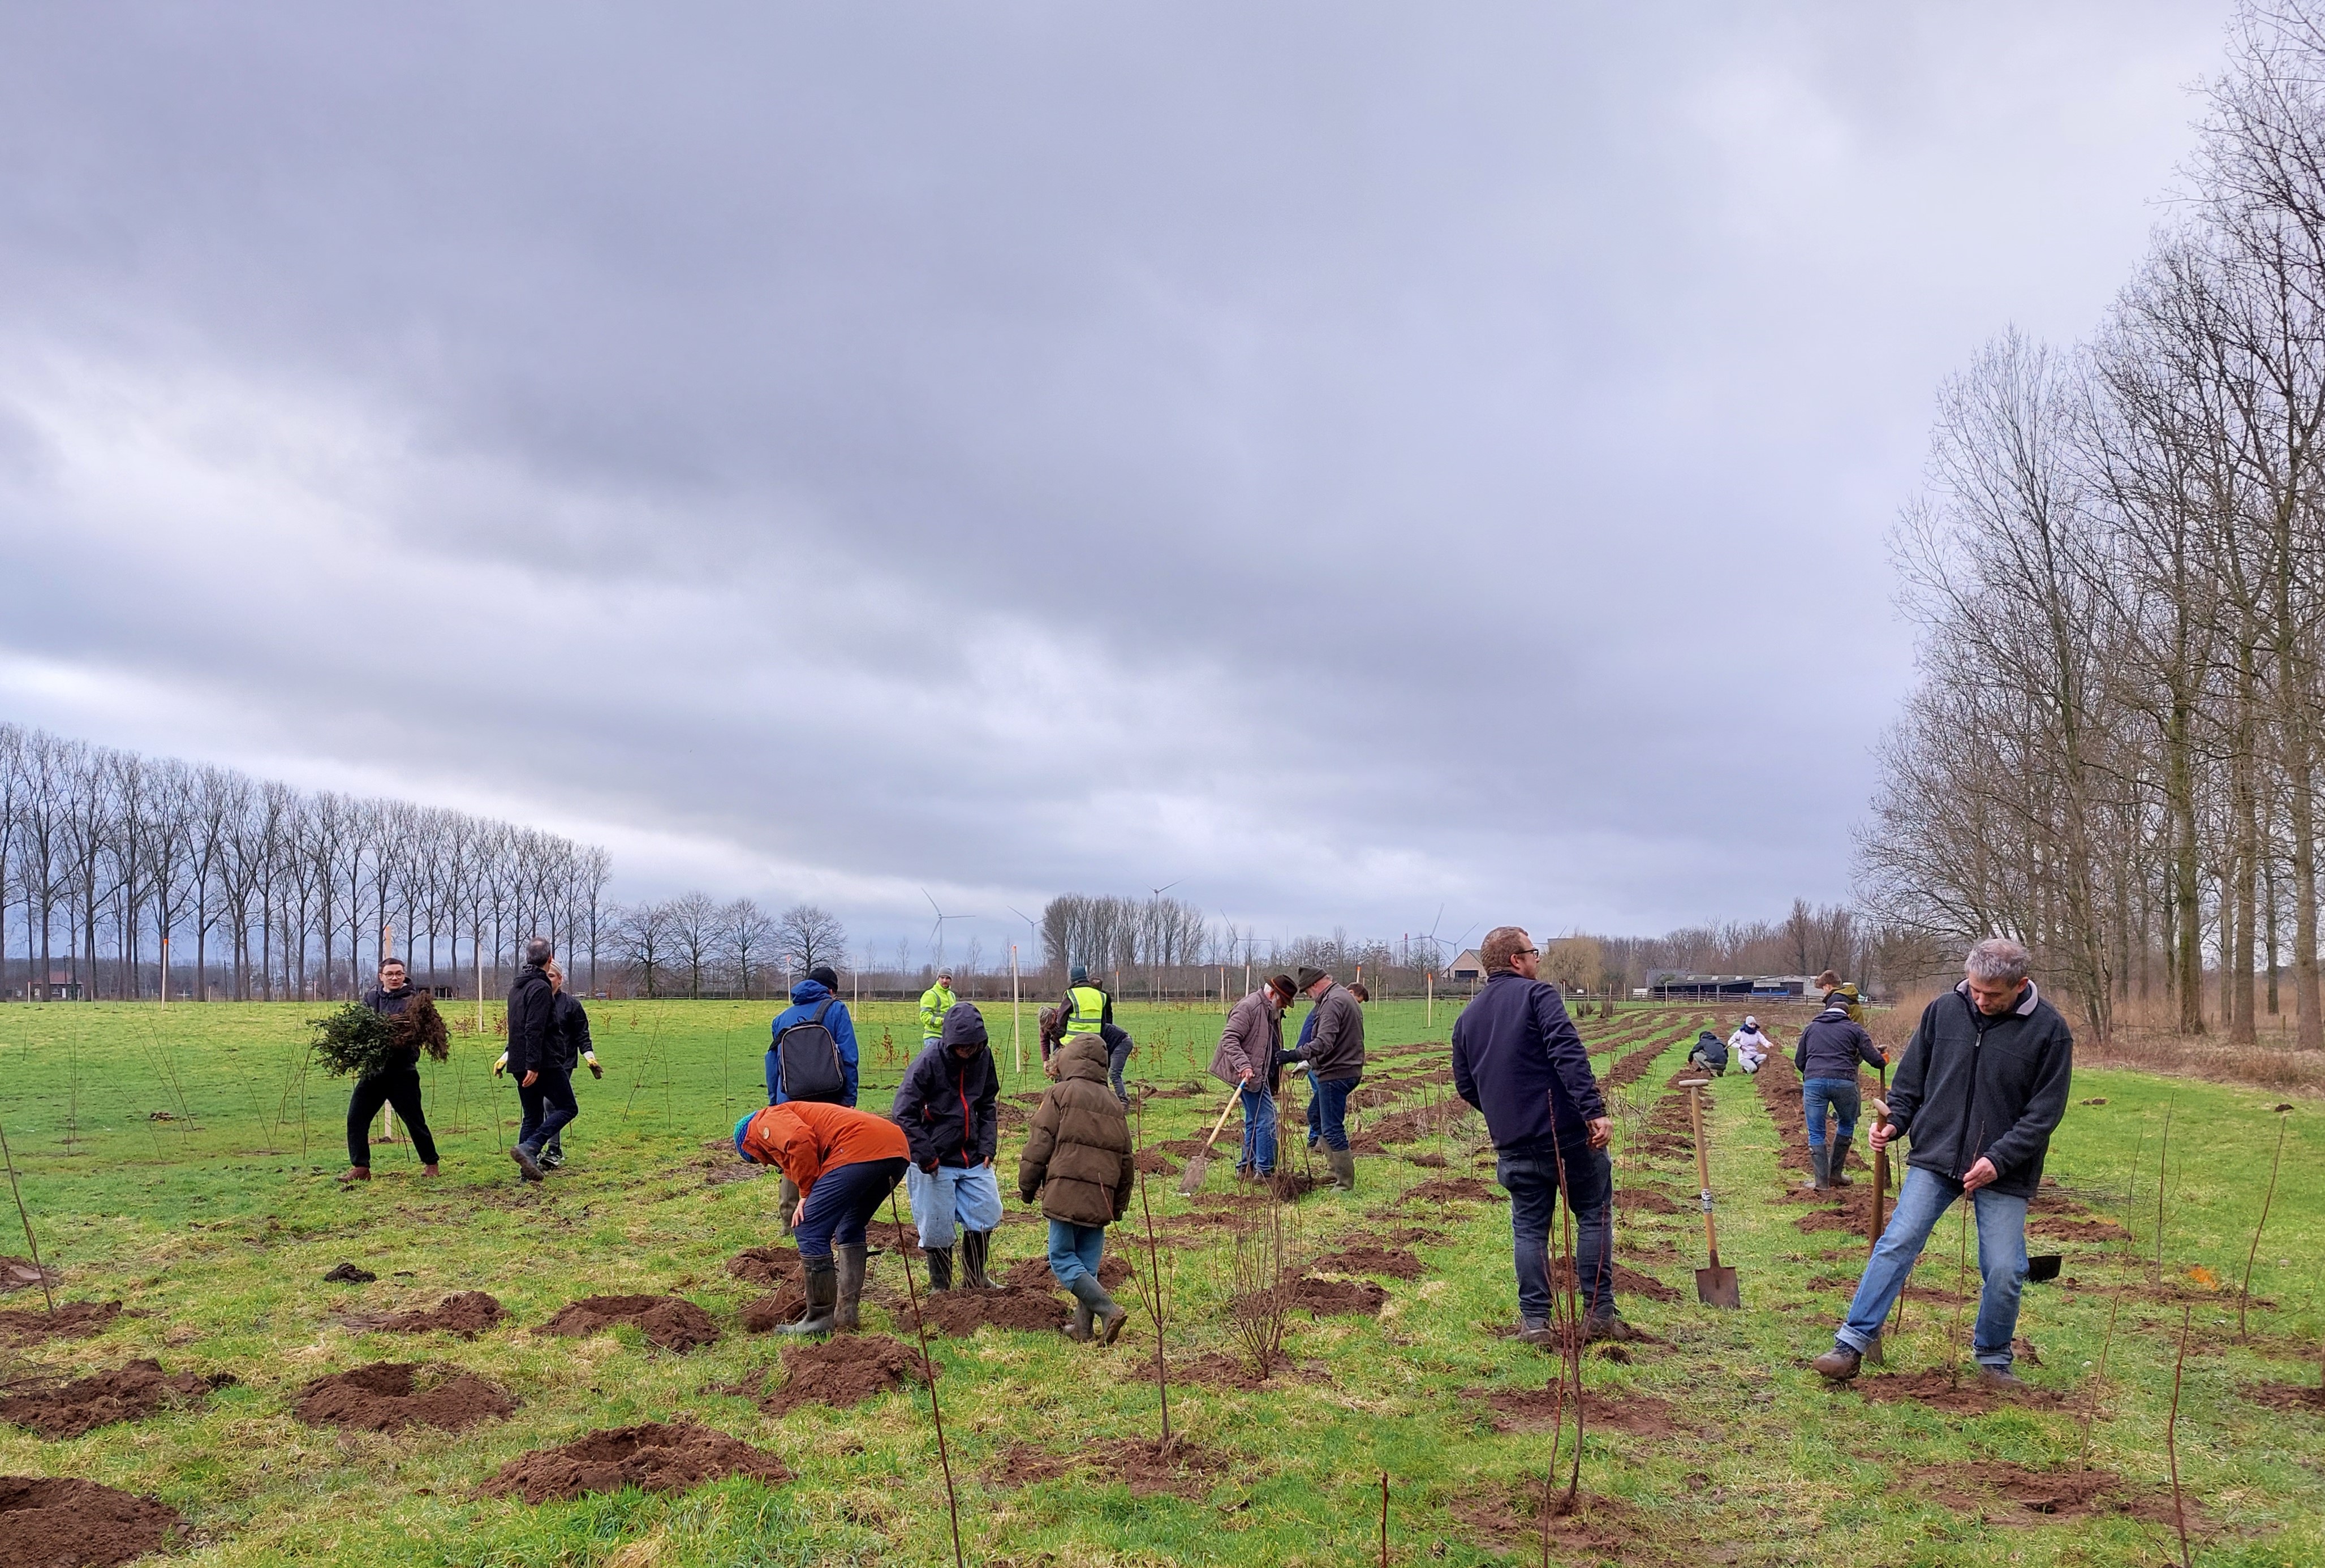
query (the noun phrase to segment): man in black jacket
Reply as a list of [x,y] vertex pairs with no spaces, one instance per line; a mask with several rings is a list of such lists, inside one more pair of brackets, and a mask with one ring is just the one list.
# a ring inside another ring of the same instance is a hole
[[1360,1082],[1366,1061],[1364,1021],[1360,1003],[1329,973],[1311,968],[1301,968],[1298,976],[1297,987],[1312,999],[1312,1035],[1303,1029],[1301,1051],[1316,1086],[1315,1128],[1325,1148],[1333,1188],[1348,1192],[1355,1191],[1355,1164],[1345,1125],[1346,1102]]
[[553,958],[553,946],[546,939],[535,937],[525,942],[523,966],[519,970],[509,996],[506,1013],[508,1072],[518,1080],[523,1118],[518,1140],[509,1152],[527,1181],[542,1180],[539,1156],[545,1140],[579,1113],[567,1070],[560,1065],[554,1037],[554,989],[544,970]]
[[990,1287],[987,1266],[989,1237],[1004,1218],[1003,1201],[993,1164],[997,1145],[997,1075],[982,1016],[971,1002],[956,1002],[943,1016],[940,1034],[912,1062],[893,1099],[892,1118],[904,1130],[912,1160],[905,1175],[908,1195],[934,1290],[953,1288],[955,1230],[959,1231],[963,1283],[974,1290]]
[[[383,1104],[391,1105],[405,1124],[422,1163],[422,1174],[439,1175],[438,1153],[424,1115],[416,1047],[397,1052],[388,1067],[378,1073],[358,1080],[352,1091],[347,1123],[350,1170],[339,1179],[343,1183],[370,1180],[369,1128]],[[401,1015],[416,993],[409,984],[404,961],[392,957],[380,963],[378,987],[363,997],[362,1004],[373,1012],[387,1017]]]
[[2029,1202],[2038,1189],[2050,1137],[2063,1117],[2070,1086],[2072,1036],[2062,1017],[2027,979],[2028,953],[2015,941],[1990,937],[1969,949],[1963,985],[1929,1004],[1906,1047],[1891,1094],[1887,1118],[1875,1127],[1869,1142],[1876,1159],[1892,1138],[1904,1134],[1913,1145],[1895,1210],[1876,1246],[1831,1350],[1812,1364],[1823,1377],[1841,1382],[1856,1376],[1939,1218],[1966,1193],[1975,1204],[1983,1288],[1972,1341],[1981,1383],[2007,1389],[2021,1386],[2011,1371],[2020,1294],[2028,1270],[2024,1226]]
[[[1803,1030],[1796,1044],[1794,1062],[1802,1078],[1803,1109],[1811,1156],[1814,1189],[1852,1185],[1845,1169],[1861,1106],[1858,1062],[1882,1069],[1887,1059],[1835,992],[1824,1009]],[[1828,1112],[1834,1126],[1832,1140],[1828,1141]]]
[[1555,986],[1538,979],[1539,954],[1524,929],[1512,926],[1488,932],[1480,951],[1489,979],[1457,1019],[1451,1035],[1454,1084],[1462,1099],[1483,1113],[1497,1153],[1496,1181],[1510,1192],[1521,1340],[1544,1348],[1552,1344],[1549,1237],[1561,1185],[1577,1229],[1577,1275],[1589,1303],[1584,1333],[1589,1340],[1635,1338],[1616,1310],[1613,1285],[1610,1142],[1612,1124],[1586,1053]]

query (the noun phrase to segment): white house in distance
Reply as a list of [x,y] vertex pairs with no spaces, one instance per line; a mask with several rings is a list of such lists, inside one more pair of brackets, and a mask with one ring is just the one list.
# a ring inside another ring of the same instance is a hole
[[1485,977],[1483,960],[1477,950],[1465,950],[1448,965],[1442,972],[1446,979],[1459,981],[1481,981]]

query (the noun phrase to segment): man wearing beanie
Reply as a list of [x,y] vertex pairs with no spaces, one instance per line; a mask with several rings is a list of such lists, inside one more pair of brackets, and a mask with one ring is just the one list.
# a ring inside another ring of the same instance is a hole
[[959,1230],[963,1282],[970,1289],[988,1288],[987,1261],[989,1239],[1004,1216],[1003,1201],[993,1164],[997,1145],[997,1071],[989,1049],[987,1027],[977,1007],[958,1001],[944,1014],[938,1040],[927,1045],[908,1069],[894,1096],[891,1117],[905,1132],[912,1162],[905,1175],[908,1196],[934,1289],[944,1292],[953,1286],[955,1233]]
[[1346,1102],[1361,1080],[1365,1062],[1364,1025],[1361,1007],[1347,988],[1337,983],[1329,973],[1311,968],[1300,969],[1296,985],[1314,1001],[1312,1036],[1307,1038],[1304,1049],[1308,1067],[1317,1082],[1316,1116],[1334,1188],[1348,1192],[1355,1191],[1355,1164],[1345,1126]]
[[[859,1050],[848,1007],[836,997],[838,974],[829,966],[818,965],[791,990],[791,1006],[773,1019],[770,1048],[764,1058],[765,1084],[771,1106],[801,1099],[852,1107],[857,1102]],[[799,1194],[786,1171],[779,1200],[779,1229],[785,1236]]]

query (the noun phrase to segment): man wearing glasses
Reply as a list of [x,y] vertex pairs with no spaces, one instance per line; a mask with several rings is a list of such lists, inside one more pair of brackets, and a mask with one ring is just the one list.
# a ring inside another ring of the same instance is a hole
[[1585,1341],[1635,1338],[1616,1310],[1612,1283],[1610,1119],[1580,1038],[1554,985],[1538,979],[1539,954],[1524,929],[1506,925],[1489,932],[1479,952],[1489,979],[1459,1016],[1451,1033],[1455,1088],[1464,1100],[1482,1112],[1497,1150],[1496,1181],[1510,1192],[1521,1340],[1542,1348],[1552,1345],[1549,1243],[1561,1178],[1576,1229],[1578,1280],[1588,1302]]

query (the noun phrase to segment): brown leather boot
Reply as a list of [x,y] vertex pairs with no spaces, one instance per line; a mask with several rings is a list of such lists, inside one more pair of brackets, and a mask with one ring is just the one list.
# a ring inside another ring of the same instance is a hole
[[1854,1378],[1861,1369],[1862,1357],[1858,1351],[1844,1344],[1837,1344],[1834,1348],[1811,1363],[1811,1369],[1831,1381],[1845,1382]]

